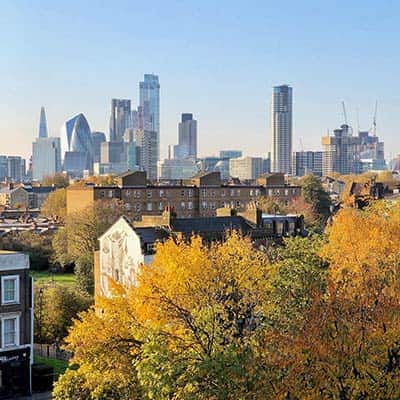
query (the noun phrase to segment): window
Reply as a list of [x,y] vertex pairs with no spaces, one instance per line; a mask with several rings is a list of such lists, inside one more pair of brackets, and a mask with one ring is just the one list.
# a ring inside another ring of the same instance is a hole
[[152,203],[150,202],[148,202],[146,206],[146,210],[148,211],[152,211]]
[[192,197],[193,195],[193,189],[189,189],[188,192],[189,197]]
[[19,316],[8,316],[2,318],[1,323],[1,329],[2,333],[1,342],[1,347],[13,347],[19,345]]
[[207,209],[207,202],[205,201],[202,202],[202,207],[203,209]]
[[221,197],[225,197],[225,190],[222,190],[221,193]]
[[191,210],[193,209],[193,205],[192,201],[189,201],[188,204],[188,209]]
[[113,190],[109,190],[108,193],[108,197],[111,198],[113,197]]
[[130,190],[126,190],[125,193],[126,197],[130,197],[131,195],[131,191]]
[[211,192],[211,196],[214,197],[215,197],[215,193],[216,195],[215,190],[212,190]]
[[182,201],[181,204],[181,209],[185,209],[185,202]]
[[253,189],[250,189],[250,196],[253,196],[254,194]]
[[287,189],[285,189],[285,196],[288,196],[289,194],[289,190]]
[[159,202],[159,210],[162,211],[164,210],[164,207],[163,202]]
[[258,196],[260,196],[260,190],[258,189],[255,190],[255,195]]
[[202,189],[202,196],[205,197],[207,196],[207,192],[206,189]]
[[268,194],[271,198],[273,195],[273,189],[269,189],[268,192]]
[[185,190],[181,190],[181,196],[185,196]]
[[2,304],[6,304],[19,303],[19,277],[18,275],[15,275],[11,276],[3,276],[1,279]]
[[164,190],[160,190],[159,193],[160,197],[163,197],[164,195]]
[[147,193],[147,198],[151,198],[152,197],[152,193],[153,192],[149,191]]
[[296,189],[292,189],[292,193],[295,195],[297,192],[297,190]]
[[129,203],[125,203],[125,209],[128,211],[132,210],[131,209],[131,204]]
[[237,189],[237,196],[240,196],[240,189]]
[[135,206],[136,210],[136,211],[140,211],[141,209],[141,204],[140,203],[136,203],[136,208]]
[[231,189],[230,194],[231,198],[232,197],[236,194],[235,193],[234,189]]

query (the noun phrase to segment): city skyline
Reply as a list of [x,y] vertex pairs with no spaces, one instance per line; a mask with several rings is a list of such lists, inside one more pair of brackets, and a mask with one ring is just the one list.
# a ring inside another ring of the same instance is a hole
[[[235,139],[235,147],[243,149],[244,154],[258,156],[270,150],[271,136],[269,111],[272,86],[287,84],[293,87],[296,94],[293,104],[293,150],[300,150],[300,137],[305,149],[321,150],[320,137],[338,127],[343,121],[340,102],[345,100],[351,124],[357,129],[357,109],[359,109],[360,128],[364,130],[371,127],[375,100],[379,100],[377,133],[387,144],[387,159],[394,157],[400,150],[400,145],[396,139],[397,125],[396,117],[400,103],[395,77],[399,56],[391,51],[399,36],[399,29],[393,22],[399,11],[399,5],[388,3],[379,6],[367,1],[332,8],[309,1],[302,5],[290,4],[286,20],[278,22],[278,9],[272,4],[257,2],[257,14],[252,7],[233,3],[231,8],[206,2],[189,11],[175,1],[167,6],[157,1],[152,9],[122,1],[120,10],[113,10],[118,16],[110,28],[104,28],[110,12],[108,5],[97,9],[81,4],[76,31],[70,32],[69,16],[74,8],[73,2],[67,6],[44,1],[39,7],[20,1],[5,1],[0,29],[8,45],[3,54],[7,60],[0,68],[5,106],[0,108],[0,131],[4,143],[2,153],[29,157],[31,144],[37,133],[37,113],[42,105],[46,107],[49,136],[56,136],[61,123],[76,114],[83,113],[94,131],[108,132],[110,99],[115,98],[130,98],[136,107],[138,84],[144,73],[154,72],[162,80],[160,113],[161,158],[166,157],[167,144],[174,142],[177,122],[181,113],[188,109],[195,114],[199,122],[199,156],[216,154],[226,141]],[[181,17],[187,17],[179,28],[173,24]],[[75,57],[65,59],[72,47],[76,50]],[[273,32],[279,25],[282,30],[278,38]],[[86,35],[86,41],[79,41],[82,32]],[[150,14],[154,23],[146,26]],[[115,45],[109,58],[105,49],[111,49]],[[177,62],[164,63],[166,58]],[[160,32],[166,34],[160,40]]]

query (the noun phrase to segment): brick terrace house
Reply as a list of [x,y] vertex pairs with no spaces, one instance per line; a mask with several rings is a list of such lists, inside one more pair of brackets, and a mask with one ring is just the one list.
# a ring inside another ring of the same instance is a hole
[[29,256],[20,252],[0,251],[0,398],[7,398],[21,394],[28,394],[31,390],[31,366],[33,358],[32,350],[33,338],[33,306],[32,279],[29,275]]
[[134,220],[140,220],[142,215],[160,215],[168,208],[174,211],[177,217],[211,217],[216,215],[216,209],[223,207],[230,207],[242,212],[249,204],[263,197],[270,197],[286,203],[299,196],[301,192],[300,186],[289,185],[285,183],[283,174],[262,175],[252,184],[241,184],[237,182],[230,184],[223,184],[219,172],[210,172],[200,173],[192,178],[173,185],[161,184],[155,185],[147,181],[145,172],[138,171],[125,173],[118,178],[118,184],[114,186],[70,186],[67,190],[67,214],[74,213],[88,206],[93,206],[97,200],[106,200],[117,199],[123,201],[127,215]]

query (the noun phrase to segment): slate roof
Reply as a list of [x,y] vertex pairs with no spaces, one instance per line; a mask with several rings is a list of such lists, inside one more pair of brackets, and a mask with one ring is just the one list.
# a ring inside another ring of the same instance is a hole
[[222,233],[228,230],[237,230],[245,233],[252,230],[252,226],[242,217],[238,216],[228,216],[222,217],[210,217],[188,218],[171,219],[170,223],[172,231],[184,233],[210,233],[217,232]]

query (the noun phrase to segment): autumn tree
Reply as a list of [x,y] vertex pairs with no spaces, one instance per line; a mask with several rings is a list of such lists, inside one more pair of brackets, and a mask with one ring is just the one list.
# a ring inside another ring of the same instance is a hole
[[[263,399],[271,388],[265,384],[265,369],[259,359],[258,337],[261,333],[263,305],[266,300],[266,258],[262,253],[254,250],[249,240],[234,234],[222,244],[209,248],[202,244],[201,238],[193,238],[190,243],[171,240],[158,247],[154,262],[151,266],[143,267],[138,278],[138,286],[129,290],[126,294],[117,286],[114,298],[100,300],[101,313],[91,310],[83,314],[81,322],[76,322],[67,340],[69,349],[74,352],[73,363],[79,364],[79,368],[57,383],[55,393],[59,392],[66,396],[64,388],[73,387],[80,378],[82,382],[77,390],[88,387],[91,394],[95,390],[89,381],[93,375],[98,387],[104,387],[110,377],[106,375],[101,379],[101,371],[106,371],[111,367],[116,375],[110,379],[118,381],[121,393],[118,398],[136,398],[134,393],[141,393],[143,399],[220,399]],[[131,392],[130,397],[123,393],[129,387]],[[127,368],[128,364],[136,368]]]
[[69,176],[63,173],[57,173],[51,176],[45,176],[41,182],[43,186],[54,186],[58,188],[66,188],[69,184]]
[[41,209],[41,214],[45,216],[53,218],[59,220],[64,221],[66,214],[66,188],[60,188],[49,194],[43,205]]

